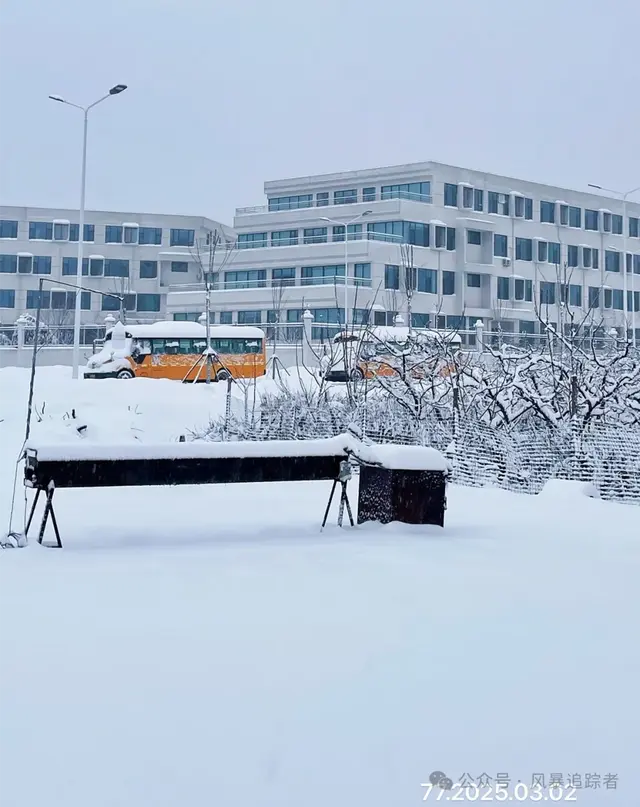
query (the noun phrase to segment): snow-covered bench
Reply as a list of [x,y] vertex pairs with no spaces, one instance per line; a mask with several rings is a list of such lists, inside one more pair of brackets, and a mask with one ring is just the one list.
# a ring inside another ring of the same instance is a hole
[[[353,459],[362,466],[359,490],[358,522],[375,519],[383,521],[404,520],[402,509],[388,493],[384,480],[399,479],[399,474],[414,480],[413,485],[422,484],[425,492],[432,487],[437,493],[428,496],[430,507],[408,509],[410,523],[443,524],[447,467],[444,457],[433,449],[411,446],[387,446],[366,444],[348,433],[333,438],[297,441],[179,442],[160,445],[90,445],[83,442],[71,444],[47,445],[31,442],[26,447],[24,485],[37,490],[26,527],[27,534],[32,521],[40,492],[46,492],[46,502],[38,539],[42,543],[47,521],[50,515],[59,547],[62,543],[52,505],[54,491],[59,488],[78,488],[212,484],[333,480],[334,484],[325,516],[325,523],[337,482],[343,483],[339,520],[341,526],[344,503],[354,524],[346,493],[346,484],[350,476],[347,460]],[[378,474],[362,474],[365,468],[379,470]],[[373,504],[381,497],[377,510]],[[442,501],[436,502],[436,495],[441,495]]]

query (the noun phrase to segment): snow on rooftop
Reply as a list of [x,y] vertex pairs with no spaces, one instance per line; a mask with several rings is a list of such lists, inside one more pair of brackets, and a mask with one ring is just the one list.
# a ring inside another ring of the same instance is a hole
[[17,255],[19,257],[27,257],[31,258],[33,257],[33,253],[27,252],[18,252]]
[[64,225],[69,225],[70,221],[66,219],[53,219],[53,224]]
[[103,255],[99,254],[91,254],[88,256],[89,260],[103,260],[105,259]]
[[138,228],[139,224],[135,222],[123,222],[122,225],[123,227],[134,228]]
[[430,220],[430,222],[429,223],[436,226],[446,226],[445,222],[435,219],[434,220]]

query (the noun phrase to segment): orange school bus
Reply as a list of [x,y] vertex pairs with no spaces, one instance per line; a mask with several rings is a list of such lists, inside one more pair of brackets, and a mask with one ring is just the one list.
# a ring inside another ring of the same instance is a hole
[[[187,381],[206,381],[206,326],[193,322],[160,321],[149,325],[123,325],[119,322],[107,332],[103,346],[88,362],[84,374],[85,378],[111,378],[128,379],[136,377],[159,378]],[[210,325],[212,379],[219,381],[233,378],[254,378],[266,373],[265,333],[259,328],[246,326]]]

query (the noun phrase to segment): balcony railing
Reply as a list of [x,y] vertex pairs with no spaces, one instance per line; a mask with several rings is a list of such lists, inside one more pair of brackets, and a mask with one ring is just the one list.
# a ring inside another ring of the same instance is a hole
[[383,194],[377,195],[373,198],[361,199],[355,199],[351,198],[335,202],[331,200],[292,201],[273,203],[264,205],[236,208],[235,216],[245,216],[258,214],[315,208],[322,208],[343,206],[347,204],[368,204],[395,199],[403,199],[432,205],[432,195],[419,194],[402,191],[388,191]]
[[[257,242],[239,242],[235,245],[238,250],[242,250],[274,248],[287,248],[293,246],[326,244],[330,243],[334,244],[339,243],[344,244],[345,240],[343,233],[332,235],[331,239],[327,236],[309,236],[296,243],[272,243],[266,240]],[[394,234],[370,231],[348,233],[348,242],[357,241],[371,241],[397,244],[402,242],[402,236]]]
[[[344,285],[344,275],[333,275],[324,277],[301,277],[281,279],[268,279],[240,281],[216,281],[210,285],[210,291],[215,292],[254,289],[305,287],[311,285]],[[197,284],[177,284],[169,286],[169,293],[205,293],[205,287],[203,283]],[[349,275],[349,286],[358,287],[372,287],[372,278],[357,277]]]

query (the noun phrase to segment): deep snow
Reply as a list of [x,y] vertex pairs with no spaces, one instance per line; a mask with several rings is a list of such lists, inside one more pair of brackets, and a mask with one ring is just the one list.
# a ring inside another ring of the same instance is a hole
[[[617,789],[578,789],[579,804],[637,805],[640,650],[637,645],[640,509],[587,498],[573,485],[553,485],[537,498],[494,490],[451,487],[445,529],[389,526],[318,532],[331,483],[193,488],[59,491],[57,509],[66,549],[57,551],[34,546],[0,553],[0,803],[11,807],[175,805],[380,805],[396,807],[421,803],[424,783],[435,768],[452,776],[506,773],[529,784],[533,774],[619,774]],[[71,381],[67,370],[39,370],[36,400],[54,415],[77,407],[95,432],[123,435],[134,420],[145,441],[173,439],[223,408],[223,390],[151,381]],[[0,370],[0,507],[0,530],[4,530],[15,458],[22,439],[27,371]]]

